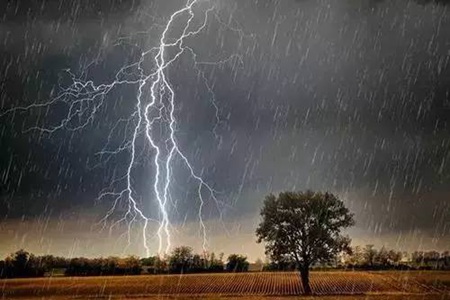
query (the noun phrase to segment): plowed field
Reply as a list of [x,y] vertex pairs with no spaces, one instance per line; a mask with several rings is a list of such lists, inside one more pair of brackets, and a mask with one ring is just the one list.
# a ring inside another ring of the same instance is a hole
[[[0,280],[0,294],[3,298],[56,296],[95,297],[126,296],[133,297],[164,295],[170,296],[203,295],[230,296],[270,296],[281,295],[285,296],[298,295],[303,293],[298,273],[290,272],[281,272],[277,273],[252,273],[218,274],[166,275],[134,276],[108,277],[71,277]],[[450,293],[450,273],[438,272],[372,272],[311,272],[311,285],[314,294],[319,295],[398,294],[438,294],[446,296]]]

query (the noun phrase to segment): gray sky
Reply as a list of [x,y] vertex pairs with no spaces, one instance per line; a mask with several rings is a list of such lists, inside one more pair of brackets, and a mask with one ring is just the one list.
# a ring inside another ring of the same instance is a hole
[[[197,64],[205,77],[199,76],[191,54],[186,53],[166,70],[176,94],[177,141],[197,172],[217,193],[220,206],[206,196],[203,215],[208,228],[211,250],[232,252],[230,245],[249,245],[240,251],[254,257],[262,255],[261,247],[255,244],[254,232],[264,195],[285,190],[327,190],[338,194],[356,215],[357,224],[351,233],[357,243],[376,242],[409,249],[424,247],[443,249],[449,246],[450,122],[450,13],[445,1],[389,1],[313,0],[237,1],[203,1],[195,9],[193,24],[201,25],[207,8],[215,6],[204,30],[185,42],[196,54],[197,62],[227,61],[222,64]],[[31,126],[51,126],[59,123],[68,112],[63,105],[2,115],[0,126],[0,233],[8,242],[0,245],[0,255],[24,246],[32,251],[79,255],[106,255],[110,252],[143,254],[138,223],[133,229],[131,247],[123,247],[125,226],[102,232],[97,224],[112,205],[113,199],[97,199],[100,192],[125,172],[129,161],[128,150],[112,157],[95,155],[106,146],[113,150],[130,138],[130,130],[122,123],[115,127],[120,118],[131,118],[138,90],[133,86],[121,86],[111,92],[91,123],[85,129],[74,132],[64,128],[51,135],[23,131]],[[66,70],[98,84],[110,82],[121,67],[137,60],[141,51],[156,46],[170,14],[183,6],[184,1],[165,1],[23,1],[0,4],[0,52],[0,110],[48,101],[71,82]],[[171,200],[168,208],[174,234],[174,243],[199,245],[197,184],[180,158],[176,158],[172,168]],[[159,218],[152,182],[154,178],[153,153],[143,142],[138,142],[139,155],[133,170],[133,189],[142,210],[148,217]],[[123,215],[128,205],[124,201],[109,220],[108,226]],[[179,18],[168,35],[176,35],[185,19]],[[117,190],[123,189],[123,181],[111,184]],[[218,106],[218,124],[212,101]]]

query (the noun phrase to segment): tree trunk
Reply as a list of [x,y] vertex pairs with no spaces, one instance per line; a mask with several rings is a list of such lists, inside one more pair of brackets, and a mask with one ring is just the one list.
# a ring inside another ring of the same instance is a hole
[[305,294],[306,295],[311,295],[312,292],[311,289],[309,281],[309,268],[307,267],[300,269],[300,272],[302,284]]

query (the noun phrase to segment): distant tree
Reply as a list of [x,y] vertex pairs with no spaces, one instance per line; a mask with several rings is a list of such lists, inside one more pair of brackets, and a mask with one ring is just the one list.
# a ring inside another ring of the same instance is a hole
[[429,251],[424,253],[424,262],[427,268],[436,269],[438,268],[439,261],[441,256],[439,252],[435,251]]
[[29,266],[30,253],[22,249],[15,252],[12,256],[12,265],[14,269],[15,275],[15,277],[28,277],[30,272],[31,267]]
[[157,256],[155,262],[154,269],[154,273],[158,274],[168,272],[169,270],[168,261],[168,257],[163,257]]
[[86,258],[72,258],[70,261],[65,273],[68,276],[86,276],[91,275],[91,266]]
[[424,261],[424,252],[420,251],[416,251],[412,253],[411,258],[413,264],[417,267],[421,267],[423,265]]
[[424,269],[450,269],[450,258],[448,255],[448,251],[441,253],[434,251],[416,251],[411,254],[411,263],[415,268]]
[[361,266],[363,263],[364,265],[364,254],[363,249],[359,246],[355,246],[350,254],[348,254],[346,263],[354,267],[355,266]]
[[6,263],[5,260],[0,260],[0,278],[5,278],[9,277],[7,276],[8,268]]
[[167,271],[167,262],[164,257],[154,256],[149,257],[140,259],[140,262],[143,267],[146,267],[146,270],[148,273],[155,274],[163,273]]
[[385,247],[383,246],[376,254],[374,258],[375,264],[381,268],[385,268],[389,267],[390,263],[389,258],[389,253]]
[[186,271],[197,273],[206,271],[207,267],[206,257],[205,259],[205,257],[198,254],[194,254],[192,258],[192,260],[188,270]]
[[113,275],[120,274],[119,269],[118,271],[119,265],[119,260],[121,260],[117,257],[109,257],[101,260],[101,275]]
[[136,275],[141,274],[142,270],[140,260],[138,257],[134,256],[129,256],[119,261],[119,266],[123,267],[123,273],[127,275]]
[[113,257],[103,258],[98,258],[90,259],[81,257],[79,258],[74,258],[70,260],[68,266],[65,271],[65,275],[70,276],[97,276],[104,275],[135,275],[140,274],[142,270],[140,261],[138,257],[132,256],[124,258]]
[[446,252],[441,253],[440,263],[439,268],[445,270],[449,270],[450,268],[450,252],[448,251],[444,251]]
[[264,267],[264,263],[262,259],[261,258],[257,258],[254,264],[255,265],[255,269],[259,271],[262,271]]
[[222,272],[224,271],[224,267],[223,258],[224,254],[222,252],[217,258],[214,252],[210,252],[212,253],[205,253],[205,257],[207,264],[207,270],[210,272]]
[[293,271],[297,269],[297,266],[295,260],[285,255],[276,255],[267,253],[265,254],[269,254],[267,258],[268,262],[265,264],[264,269],[266,271]]
[[354,224],[353,216],[345,206],[343,202],[334,195],[329,193],[316,193],[309,191],[305,192],[290,192],[280,193],[278,197],[271,195],[267,196],[261,211],[262,221],[256,231],[258,242],[265,242],[266,252],[276,258],[284,257],[295,262],[300,273],[303,286],[306,294],[312,294],[309,282],[309,270],[312,265],[319,263],[326,263],[334,259],[339,252],[350,251],[349,245],[350,241],[348,237],[341,235],[341,230],[349,227]]
[[11,278],[18,277],[36,277],[43,276],[44,270],[40,265],[37,257],[22,249],[8,256],[5,260],[4,265],[3,276]]
[[191,247],[183,246],[179,246],[181,247],[174,248],[170,255],[169,262],[169,268],[170,272],[181,273],[183,273],[188,272],[193,262],[193,250]]
[[368,244],[370,245],[366,245],[363,251],[364,251],[364,256],[365,264],[368,266],[373,267],[375,263],[375,259],[378,251],[374,248],[374,245]]
[[230,255],[229,255],[227,260],[226,269],[229,272],[244,272],[248,271],[249,266],[249,262],[247,261],[247,257],[242,255],[236,254],[232,254]]
[[56,269],[62,269],[67,268],[69,264],[69,260],[63,257],[59,257],[51,255],[42,255],[44,256],[40,256],[36,257],[37,263],[38,263],[40,268],[41,268],[46,272],[51,272]]
[[401,261],[403,257],[403,256],[402,252],[393,250],[389,250],[388,255],[388,259],[390,264],[393,265],[397,266]]
[[152,257],[142,258],[141,257],[140,261],[143,267],[144,266],[154,266],[157,259],[157,256],[150,256]]
[[390,250],[383,247],[379,250],[375,249],[373,245],[368,245],[363,248],[357,246],[353,248],[351,255],[345,256],[343,260],[345,267],[359,268],[366,269],[407,269],[411,267],[407,265],[402,263],[403,256],[407,256],[407,254],[391,249]]

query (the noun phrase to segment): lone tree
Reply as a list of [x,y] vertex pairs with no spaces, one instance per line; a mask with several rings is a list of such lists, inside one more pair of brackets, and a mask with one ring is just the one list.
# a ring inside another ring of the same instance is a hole
[[354,225],[353,216],[341,201],[334,194],[308,191],[306,192],[288,192],[280,193],[278,197],[271,194],[266,197],[261,213],[262,220],[256,231],[259,243],[265,241],[266,253],[276,260],[289,260],[294,261],[300,273],[305,294],[312,294],[309,282],[309,268],[316,263],[326,263],[331,261],[338,253],[350,251],[350,238],[341,234],[341,229],[347,228]]

